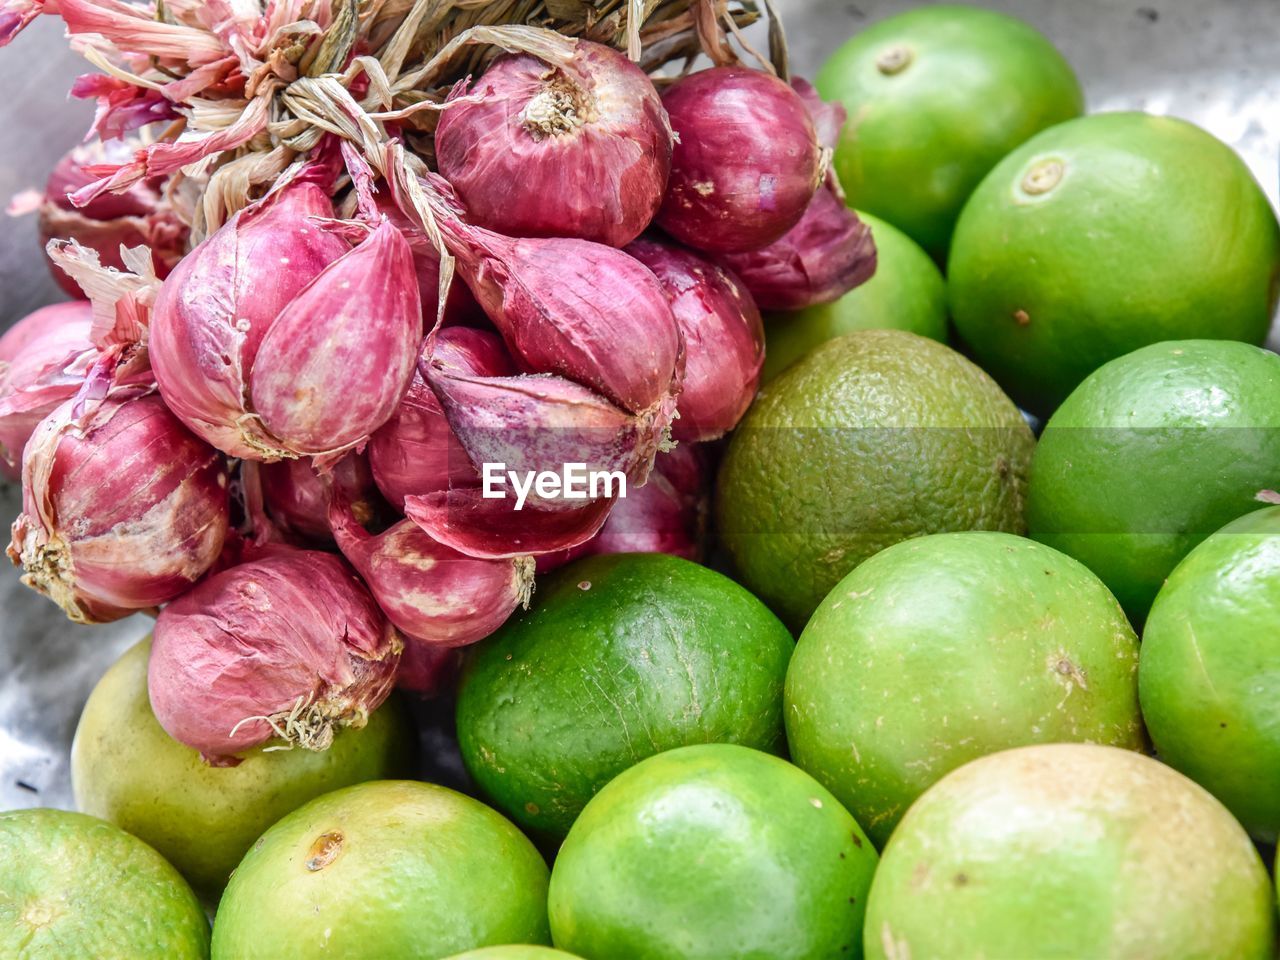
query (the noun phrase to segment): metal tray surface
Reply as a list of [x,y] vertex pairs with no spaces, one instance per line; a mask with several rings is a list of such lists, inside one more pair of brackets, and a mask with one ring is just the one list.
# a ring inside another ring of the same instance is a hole
[[[1076,67],[1084,83],[1091,110],[1142,109],[1191,119],[1233,145],[1243,155],[1274,202],[1280,190],[1280,60],[1280,3],[1271,0],[985,0],[979,4],[1018,15],[1045,31]],[[72,807],[68,752],[81,706],[100,674],[129,645],[150,629],[148,619],[138,616],[105,627],[78,627],[67,622],[55,607],[19,584],[17,573],[6,566],[0,570],[0,810],[34,806]],[[65,90],[89,66],[68,50],[56,21],[38,22],[0,57],[0,178],[0,198],[41,183],[56,159],[83,135],[92,113],[88,104],[66,101]],[[780,0],[796,72],[809,75],[841,41],[873,21],[920,3],[901,0]],[[36,307],[60,299],[38,249],[33,218],[0,221],[0,330]],[[455,782],[461,773],[449,749],[447,705],[422,710],[429,777]],[[0,515],[6,523],[20,511],[20,491],[0,480]]]

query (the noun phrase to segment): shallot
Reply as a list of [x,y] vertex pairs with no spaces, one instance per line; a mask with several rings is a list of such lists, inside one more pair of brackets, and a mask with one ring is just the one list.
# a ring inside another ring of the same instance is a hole
[[801,97],[783,81],[765,72],[726,65],[696,72],[674,83],[662,97],[677,137],[668,192],[655,222],[686,246],[717,253],[755,250],[777,240],[798,223],[821,181],[825,165],[815,126]]
[[[141,180],[120,194],[104,193],[80,208],[73,204],[69,195],[98,179],[85,168],[107,163],[119,163],[130,159],[140,144],[131,140],[92,141],[75,147],[60,160],[51,173],[38,208],[38,227],[42,248],[52,239],[72,239],[96,251],[103,266],[124,269],[120,248],[144,246],[150,249],[156,276],[165,277],[183,256],[186,248],[188,229],[161,191],[162,181]],[[60,286],[72,297],[85,296],[76,281],[51,264],[51,272]]]
[[507,235],[527,237],[574,237],[622,248],[647,228],[662,202],[671,166],[673,135],[663,104],[647,74],[618,51],[591,41],[574,41],[543,30],[529,52],[498,57],[474,86],[463,82],[456,87],[436,129],[435,148],[441,174],[457,189],[472,222]]
[[76,394],[98,353],[89,339],[94,314],[88,302],[76,301],[42,308],[23,318],[0,338],[0,474],[16,479],[20,476],[22,453],[27,441],[39,423],[63,402]]
[[14,523],[8,556],[24,569],[23,583],[53,599],[75,623],[107,622],[173,600],[204,575],[220,554],[229,523],[228,466],[224,456],[195,437],[170,413],[161,399],[143,388],[120,388],[85,413],[78,413],[76,399],[68,400],[42,421],[27,445],[23,466],[23,512]]
[[528,557],[492,560],[472,558],[435,541],[410,520],[405,520],[376,535],[368,533],[341,494],[336,490],[328,513],[334,537],[345,557],[359,572],[388,618],[402,632],[408,646],[456,647],[473,643],[494,632],[520,604],[527,604],[533,587],[533,561]]
[[658,457],[648,482],[617,503],[600,533],[583,547],[583,555],[641,552],[667,553],[697,561],[702,555],[709,495],[708,465],[705,453],[699,445],[682,443],[673,450]]
[[735,427],[756,394],[764,359],[764,332],[761,316],[751,296],[733,273],[675,245],[641,238],[626,249],[653,272],[664,289],[686,344],[684,384],[678,403],[679,416],[671,431],[677,440],[698,441],[716,439]]
[[[304,539],[323,542],[332,540],[327,514],[327,497],[324,483],[311,459],[296,459],[261,465],[260,475],[265,508],[272,521],[284,532]],[[353,451],[332,467],[331,480],[342,492],[356,517],[363,523],[369,523],[378,512],[378,496],[368,458]]]
[[320,552],[278,548],[267,555],[216,574],[159,612],[147,676],[151,702],[157,720],[173,738],[195,749],[216,766],[238,763],[234,755],[275,738],[312,750],[327,749],[337,727],[361,727],[392,690],[403,643],[362,583],[342,559]]
[[327,196],[313,183],[299,180],[238,214],[182,261],[160,290],[151,321],[151,353],[161,393],[180,418],[215,446],[232,456],[265,461],[302,456],[336,457],[363,442],[390,417],[410,383],[422,330],[421,308],[411,250],[400,232],[384,219],[353,249],[316,222],[334,215]]

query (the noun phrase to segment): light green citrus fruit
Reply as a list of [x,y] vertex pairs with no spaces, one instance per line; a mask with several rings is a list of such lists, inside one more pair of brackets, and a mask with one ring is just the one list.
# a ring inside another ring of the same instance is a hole
[[1280,356],[1245,343],[1199,340],[1155,344],[1110,362],[1089,376],[1059,408],[1044,429],[1033,460],[1028,501],[1029,535],[1078,559],[1100,576],[1136,623],[1141,623],[1164,579],[1195,544],[1231,520],[1257,508],[1256,494],[1280,478]]
[[106,820],[145,840],[177,867],[198,891],[215,901],[230,873],[256,838],[279,818],[317,796],[356,782],[404,775],[411,771],[414,735],[408,717],[394,699],[372,714],[365,728],[342,730],[326,751],[253,749],[234,767],[211,767],[200,759],[198,752],[170,738],[154,717],[147,692],[147,664],[151,644],[148,637],[127,651],[101,678],[85,706],[73,741],[71,763],[77,808]]
[[448,960],[558,960],[574,960],[573,955],[548,947],[525,945],[505,945],[501,946],[483,948],[454,956]]
[[779,753],[783,747],[782,686],[795,642],[767,607],[732,580],[703,566],[665,554],[627,554],[586,558],[541,581],[530,612],[514,616],[499,632],[472,650],[458,692],[457,723],[459,743],[469,772],[495,804],[522,826],[560,840],[588,800],[613,777],[640,760],[666,749],[702,742],[731,742]]
[[1043,132],[1005,158],[974,192],[957,226],[950,259],[948,288],[953,321],[979,363],[1020,403],[1037,414],[1048,415],[1091,371],[1110,360],[1157,341],[1200,338],[1263,342],[1274,311],[1280,265],[1280,229],[1270,203],[1242,160],[1226,145],[1199,128],[1180,120],[1137,113],[1092,115]]
[[516,943],[549,944],[546,913],[547,867],[536,849],[507,819],[475,800],[436,785],[405,781],[376,781],[345,788],[311,801],[274,825],[253,846],[233,874],[220,903],[214,925],[212,955],[217,960],[307,960],[327,956],[356,960],[408,957],[435,960],[484,946]]
[[866,923],[866,954],[874,960],[951,960],[970,958],[1094,960],[1261,960],[1271,957],[1274,903],[1267,872],[1245,831],[1210,794],[1172,769],[1138,753],[1100,745],[1056,744],[1018,748],[973,761],[939,781],[912,806],[886,847],[871,893]]
[[715,513],[720,535],[743,583],[797,630],[832,587],[863,560],[893,543],[923,534],[974,529],[1022,531],[1026,472],[1035,440],[1015,406],[979,368],[943,344],[903,331],[871,330],[851,333],[827,342],[765,387],[732,438],[719,474]]
[[1144,716],[1161,759],[1209,789],[1258,838],[1274,843],[1280,826],[1280,639],[1280,507],[1272,506],[1237,519],[1201,543],[1175,568],[1153,605],[1144,632],[1140,670],[1140,689]]
[[944,342],[947,338],[947,307],[945,282],[936,264],[913,240],[886,222],[859,210],[859,215],[872,231],[878,261],[872,278],[832,303],[821,304],[793,312],[773,314],[766,318],[766,356],[762,381],[768,382],[817,346],[837,336],[859,329],[901,329]]
[[33,809],[0,813],[0,956],[17,960],[201,960],[209,955],[209,925],[196,895],[176,870],[144,842],[97,818],[59,810]]
[[882,845],[913,801],[944,774],[977,757],[1015,746],[1062,741],[1100,742],[1139,750],[1144,745],[1137,695],[1138,640],[1120,607],[1102,583],[1081,564],[1046,546],[1007,533],[969,532],[922,537],[889,547],[854,570],[824,600],[804,630],[787,674],[786,725],[793,761],[833,791],[878,844]]
[[611,781],[585,808],[556,857],[548,907],[556,946],[592,960],[827,960],[838,957],[858,957],[865,899],[878,858],[871,843],[838,801],[807,774],[777,757],[728,743],[683,747],[648,758]]
[[996,12],[960,5],[929,5],[893,16],[859,32],[832,56],[815,81],[823,98],[842,101],[850,114],[834,162],[851,205],[894,223],[940,260],[945,254],[955,221],[969,193],[1004,155],[1040,130],[1082,114],[1084,97],[1072,69],[1047,39],[1024,22]]

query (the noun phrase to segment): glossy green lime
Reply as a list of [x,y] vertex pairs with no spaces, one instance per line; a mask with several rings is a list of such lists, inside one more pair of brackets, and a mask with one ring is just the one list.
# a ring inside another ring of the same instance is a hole
[[1263,960],[1272,956],[1274,901],[1266,869],[1244,830],[1212,796],[1173,769],[1138,753],[1100,745],[1058,744],[1018,748],[973,761],[943,778],[913,805],[888,843],[870,895],[864,943],[869,960],[954,960],[979,957],[1078,960]]
[[1021,404],[1041,416],[1049,414],[1086,376],[1106,362],[1153,342],[1196,338],[1236,340],[1261,344],[1275,309],[1280,258],[1280,227],[1267,197],[1235,151],[1205,131],[1182,120],[1139,113],[1110,113],[1085,117],[1041,133],[1005,158],[972,194],[957,227],[950,257],[948,288],[953,321],[979,363]]
[[1244,343],[1199,340],[1153,344],[1106,364],[1082,382],[1048,422],[1036,450],[1028,490],[1029,535],[1078,559],[1102,578],[1137,624],[1143,620],[1164,579],[1193,546],[1231,520],[1257,508],[1256,493],[1276,484],[1280,471],[1280,356]]
[[146,638],[127,651],[101,678],[83,710],[72,747],[71,772],[78,809],[106,820],[146,841],[176,866],[197,890],[215,902],[228,876],[256,838],[279,818],[317,796],[354,783],[408,774],[412,765],[414,733],[402,707],[394,699],[372,714],[364,729],[343,729],[327,751],[253,749],[237,767],[211,767],[200,759],[198,752],[171,739],[154,717],[147,692],[147,665],[151,639]]
[[382,960],[405,957],[435,960],[484,946],[516,943],[549,944],[546,913],[547,867],[536,849],[507,819],[477,801],[437,785],[405,781],[376,781],[345,788],[311,801],[274,825],[253,846],[233,874],[220,903],[214,925],[212,955],[215,960],[309,960],[330,955],[348,960]]
[[1160,758],[1207,788],[1258,838],[1274,843],[1280,826],[1280,640],[1280,506],[1250,512],[1207,538],[1176,567],[1153,604],[1144,632],[1140,671],[1141,706]]
[[849,115],[834,161],[851,206],[868,211],[901,228],[934,256],[944,257],[955,221],[969,194],[1004,155],[1037,132],[1083,113],[1083,95],[1071,67],[1045,37],[1022,21],[996,12],[960,5],[929,5],[898,14],[860,31],[831,57],[817,76],[816,85],[824,98],[843,101]]
[[1144,746],[1137,694],[1138,640],[1119,605],[1096,576],[1074,560],[1039,543],[1004,533],[970,532],[921,537],[892,546],[863,563],[831,591],[805,628],[787,674],[786,725],[793,761],[829,788],[882,845],[913,801],[944,774],[977,757],[1015,746],[1062,741],[1100,742],[1135,749]]
[[872,845],[853,818],[828,791],[801,770],[776,757],[736,745],[712,744],[680,748],[644,760],[609,783],[585,808],[557,857],[551,882],[549,909],[555,945],[591,960],[721,960],[755,958],[806,960],[858,957],[866,895],[878,859]]
[[585,804],[608,781],[638,761],[666,749],[702,742],[733,742],[777,753],[783,746],[782,687],[794,643],[789,632],[765,605],[727,577],[694,563],[664,554],[624,554],[583,559],[541,580],[530,611],[518,615],[471,652],[458,692],[457,725],[459,743],[469,772],[496,805],[524,827],[558,839],[565,835]]
[[827,341],[763,389],[731,440],[719,473],[715,513],[718,531],[741,581],[797,631],[836,583],[866,558],[899,541],[923,534],[973,529],[1022,532],[1025,479],[1035,439],[1017,409],[985,373],[946,345],[903,331],[866,329]]
[[448,960],[557,960],[573,960],[573,955],[552,948],[526,945],[507,945],[483,948],[457,955]]
[[0,956],[22,960],[203,960],[209,956],[209,929],[205,914],[194,892],[173,867],[144,842],[99,819],[82,814],[50,809],[32,809],[0,813]]
[[762,381],[768,382],[817,346],[837,336],[859,329],[901,329],[943,342],[947,340],[947,303],[945,281],[936,264],[912,239],[888,223],[859,210],[859,215],[871,230],[876,245],[877,267],[871,279],[832,303],[816,305],[796,312],[772,314],[766,318],[766,356]]

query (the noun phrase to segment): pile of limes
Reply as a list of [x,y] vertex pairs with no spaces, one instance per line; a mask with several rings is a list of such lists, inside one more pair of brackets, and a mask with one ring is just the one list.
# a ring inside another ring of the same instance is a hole
[[[257,749],[232,768],[211,768],[163,734],[148,705],[145,640],[108,671],[83,712],[72,760],[80,815],[41,810],[0,815],[0,955],[20,957],[409,958],[644,960],[949,960],[1270,958],[1276,894],[1260,853],[1280,835],[1280,505],[1280,357],[1264,349],[1280,277],[1280,225],[1265,195],[1233,150],[1189,122],[1138,113],[1085,114],[1078,79],[1050,42],[1020,20],[965,6],[925,6],[862,30],[825,65],[817,87],[850,113],[834,162],[850,204],[866,215],[879,251],[876,277],[838,302],[769,318],[765,387],[722,453],[712,520],[725,573],[660,553],[590,557],[540,579],[534,604],[465,655],[456,695],[456,741],[476,797],[412,780],[411,720],[394,701],[322,754]],[[217,912],[210,937],[193,888]]]

